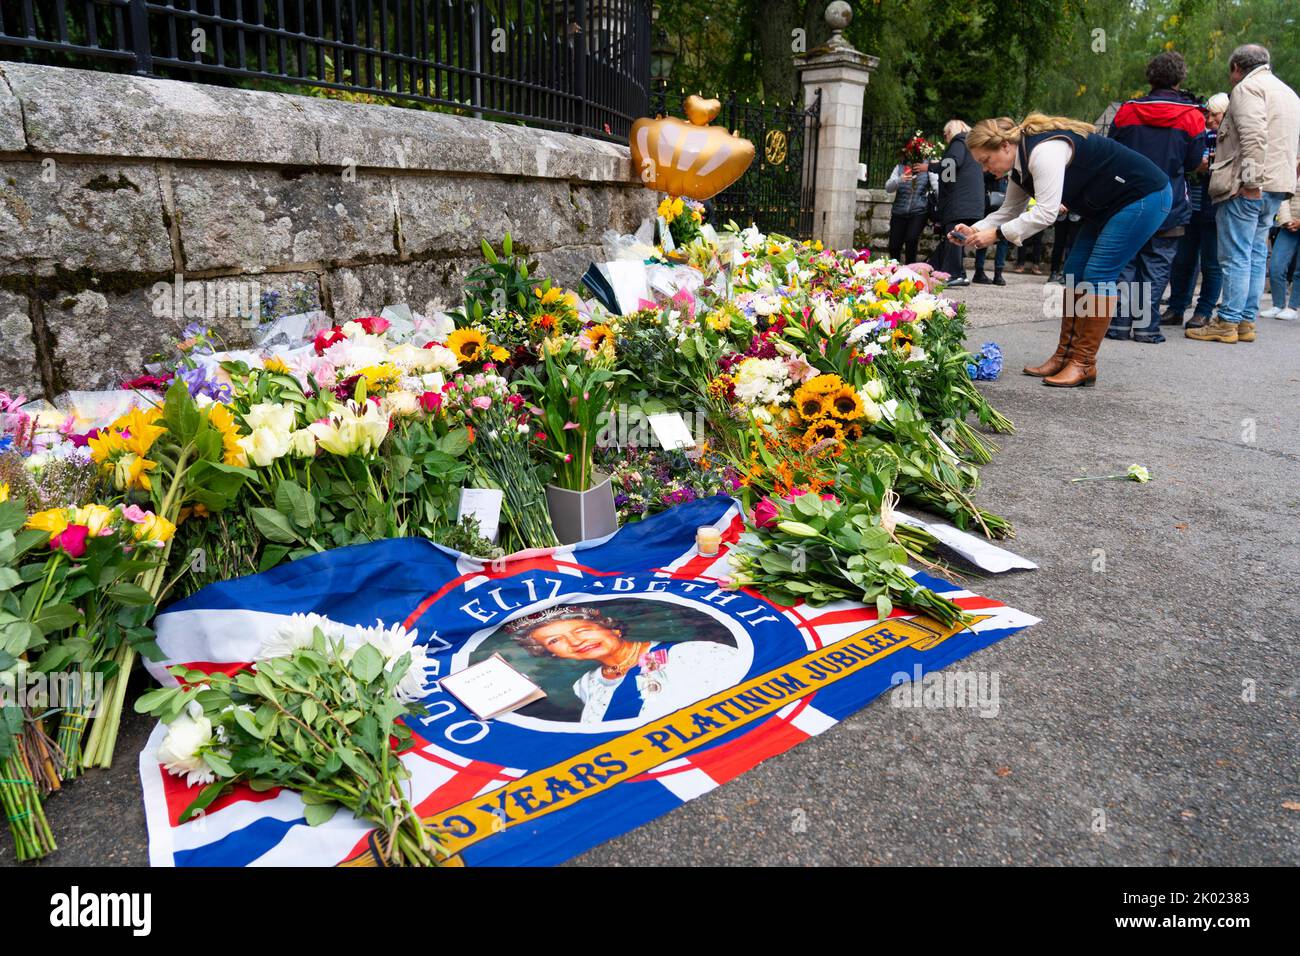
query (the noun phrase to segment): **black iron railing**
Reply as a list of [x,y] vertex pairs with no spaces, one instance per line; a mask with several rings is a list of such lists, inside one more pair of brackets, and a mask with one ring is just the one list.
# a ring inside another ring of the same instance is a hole
[[[713,221],[720,226],[733,218],[741,227],[753,223],[765,232],[775,232],[798,238],[809,238],[813,231],[821,95],[819,90],[810,106],[797,102],[769,104],[741,99],[733,93],[721,99],[722,109],[713,123],[752,141],[755,147],[755,158],[749,169],[738,181],[713,198]],[[650,97],[653,113],[682,117],[683,93],[658,90]]]
[[650,0],[0,0],[0,58],[263,88],[303,87],[353,98],[446,110],[484,118],[521,122],[625,141],[632,121],[648,112]]

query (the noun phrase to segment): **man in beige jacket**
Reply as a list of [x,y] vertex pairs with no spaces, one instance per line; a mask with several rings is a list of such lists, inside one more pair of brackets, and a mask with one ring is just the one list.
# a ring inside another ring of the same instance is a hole
[[1255,341],[1255,319],[1264,284],[1268,253],[1267,234],[1282,201],[1290,197],[1296,188],[1297,151],[1300,146],[1300,97],[1271,72],[1267,48],[1250,43],[1237,48],[1230,57],[1229,72],[1232,89],[1229,108],[1219,130],[1215,161],[1211,168],[1210,199],[1217,204],[1216,217],[1223,285],[1216,321],[1184,331],[1187,338],[1228,343]]

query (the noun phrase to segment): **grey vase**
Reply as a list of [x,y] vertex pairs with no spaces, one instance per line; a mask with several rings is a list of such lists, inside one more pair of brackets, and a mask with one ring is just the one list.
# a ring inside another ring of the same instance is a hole
[[593,473],[595,484],[586,491],[574,491],[547,484],[545,490],[549,513],[557,539],[564,545],[606,536],[617,530],[617,516],[610,476],[600,473]]

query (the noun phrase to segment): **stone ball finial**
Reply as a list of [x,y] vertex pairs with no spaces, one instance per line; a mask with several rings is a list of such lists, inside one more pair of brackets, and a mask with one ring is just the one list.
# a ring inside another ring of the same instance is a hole
[[851,23],[853,16],[852,7],[844,0],[834,0],[826,8],[824,15],[825,22],[837,33],[844,30]]

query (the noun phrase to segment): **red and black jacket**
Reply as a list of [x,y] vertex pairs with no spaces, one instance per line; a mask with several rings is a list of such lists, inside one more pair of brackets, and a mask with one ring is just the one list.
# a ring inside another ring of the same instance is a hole
[[1170,213],[1160,231],[1187,225],[1192,215],[1186,175],[1199,167],[1206,144],[1206,129],[1203,110],[1189,95],[1177,90],[1161,89],[1123,104],[1113,118],[1109,133],[1110,137],[1145,156],[1169,176],[1173,192],[1173,203]]

